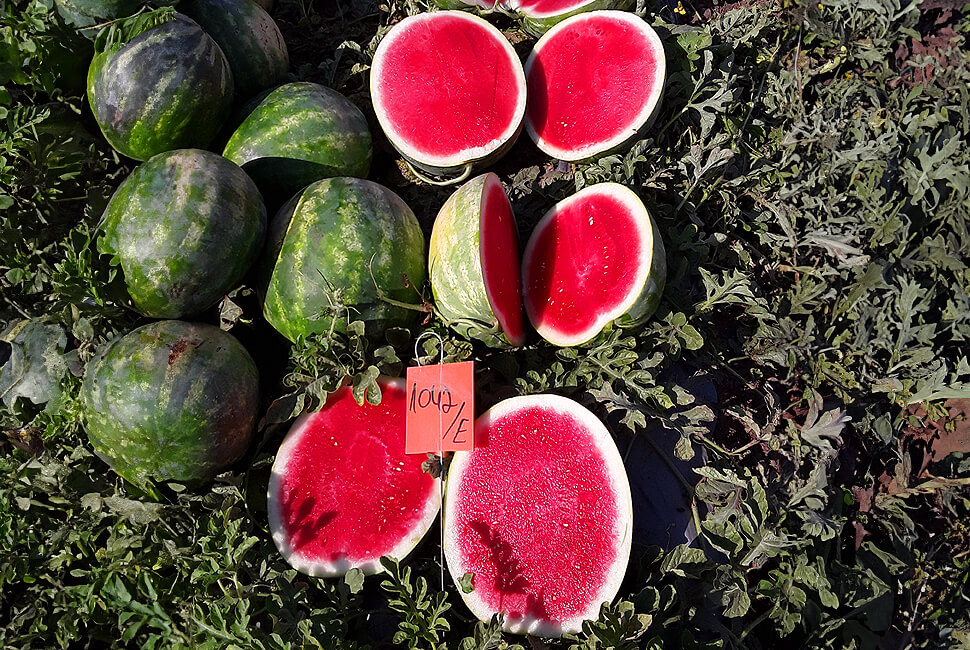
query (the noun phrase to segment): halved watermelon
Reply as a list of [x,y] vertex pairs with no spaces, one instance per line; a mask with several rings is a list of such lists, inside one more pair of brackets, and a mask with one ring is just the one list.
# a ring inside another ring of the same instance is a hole
[[444,519],[444,551],[450,573],[456,581],[471,572],[473,592],[461,595],[472,612],[484,622],[497,612],[505,612],[504,630],[551,637],[580,630],[583,621],[597,618],[601,604],[614,598],[624,577],[632,541],[632,504],[629,484],[621,457],[607,429],[589,410],[567,398],[548,394],[516,397],[502,401],[477,419],[475,426],[476,448],[469,452],[456,452],[450,465],[445,492]]
[[644,205],[633,191],[616,183],[603,183],[587,187],[555,205],[537,224],[526,246],[523,261],[523,290],[526,313],[538,333],[551,343],[562,346],[578,345],[589,341],[608,326],[632,327],[642,324],[656,311],[666,280],[665,252],[658,228]]
[[650,25],[632,13],[617,11],[595,11],[576,15],[556,25],[537,42],[525,66],[528,83],[527,131],[541,151],[564,161],[586,160],[619,149],[648,125],[659,103],[665,81],[665,59],[662,41]]
[[369,575],[381,571],[380,558],[387,555],[401,560],[417,545],[435,520],[440,506],[440,483],[422,470],[423,455],[405,455],[405,385],[402,379],[379,378],[382,396],[380,405],[357,405],[348,386],[332,394],[321,411],[300,417],[282,443],[275,460],[268,488],[268,514],[274,542],[289,564],[305,574],[328,577],[342,575],[354,567]]
[[439,212],[432,230],[429,251],[429,273],[436,306],[449,325],[464,336],[471,336],[495,347],[523,345],[525,338],[522,305],[518,234],[510,202],[498,177],[493,173],[487,173],[469,181],[451,195]]
[[370,80],[371,94],[377,118],[392,145],[412,164],[430,173],[440,175],[468,172],[495,160],[509,149],[520,132],[526,103],[526,84],[521,64],[510,43],[495,27],[478,17],[459,11],[440,11],[410,16],[394,26],[380,43],[374,57]]

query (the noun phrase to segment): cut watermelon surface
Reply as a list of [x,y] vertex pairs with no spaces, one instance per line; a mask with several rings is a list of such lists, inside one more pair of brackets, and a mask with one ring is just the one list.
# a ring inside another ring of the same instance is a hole
[[613,600],[624,577],[631,546],[632,512],[630,489],[620,455],[606,428],[591,412],[568,398],[552,395],[514,397],[499,403],[475,421],[476,450],[455,453],[449,469],[444,508],[445,555],[450,573],[456,581],[471,572],[473,592],[461,595],[473,613],[486,622],[494,613],[505,612],[504,630],[552,637],[580,630],[583,620],[596,619],[602,603]]
[[588,342],[614,321],[621,327],[641,324],[656,310],[666,277],[665,251],[656,226],[647,210],[635,193],[623,186],[611,182],[587,187],[553,207],[538,223],[526,246],[523,261],[523,291],[526,312],[532,324],[543,338],[557,345],[566,346]]
[[464,336],[470,336],[497,347],[523,345],[525,338],[522,304],[518,234],[510,202],[497,175],[490,172],[469,181],[451,195],[437,215],[429,245],[429,274],[437,308],[449,325]]
[[385,555],[402,559],[417,545],[434,521],[440,507],[438,481],[422,471],[422,455],[405,455],[405,386],[403,380],[379,379],[383,398],[378,406],[356,403],[348,386],[335,391],[320,412],[300,417],[286,437],[277,454],[268,489],[268,510],[273,539],[281,553],[295,569],[313,576],[339,576],[356,567],[369,574],[381,571],[380,558]]
[[521,65],[511,45],[497,29],[478,17],[459,11],[439,11],[409,17],[394,26],[381,42],[375,54],[371,74],[371,93],[377,118],[392,145],[406,158],[419,167],[433,173],[447,173],[463,169],[468,164],[484,164],[504,152],[514,141],[520,130],[525,109],[525,80]]
[[528,83],[527,132],[543,152],[564,161],[578,161],[592,158],[620,147],[637,134],[650,120],[659,102],[665,80],[665,60],[662,42],[650,25],[632,13],[617,11],[594,11],[577,15],[563,21],[547,32],[537,43],[525,66]]

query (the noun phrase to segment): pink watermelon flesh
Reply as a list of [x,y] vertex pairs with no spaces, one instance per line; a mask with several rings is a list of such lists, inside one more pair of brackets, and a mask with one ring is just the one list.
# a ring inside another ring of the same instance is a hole
[[329,399],[324,409],[309,418],[281,473],[276,495],[282,526],[290,547],[303,561],[356,566],[389,554],[421,525],[430,499],[438,500],[435,480],[421,469],[423,455],[405,455],[405,394],[403,382],[382,385],[381,405],[357,405],[349,388],[342,388]]
[[590,609],[618,556],[615,524],[618,514],[617,495],[612,491],[609,471],[585,424],[570,415],[539,407],[513,412],[490,422],[486,436],[476,438],[478,446],[462,474],[461,491],[455,506],[454,530],[459,531],[458,549],[465,571],[474,573],[474,591],[492,611],[505,611],[510,619],[526,617],[562,622],[581,616]]
[[488,301],[506,335],[513,344],[520,345],[524,340],[524,319],[522,311],[521,277],[520,270],[518,235],[510,203],[500,181],[486,185],[481,224],[481,262]]
[[585,4],[590,0],[520,0],[517,4],[518,10],[527,15],[534,16],[559,15]]
[[[535,134],[546,144],[545,150],[577,151],[611,141],[624,139],[640,128],[646,104],[656,95],[653,88],[664,81],[658,74],[658,58],[664,55],[636,24],[609,15],[617,12],[591,12],[572,19],[553,32],[537,51],[527,71],[528,96],[527,115]],[[551,0],[537,4],[561,4]]]
[[569,337],[581,335],[595,325],[599,314],[616,309],[627,299],[637,283],[637,272],[645,243],[640,232],[640,224],[631,208],[618,198],[604,193],[591,193],[580,200],[565,203],[548,224],[534,233],[534,241],[528,268],[524,271],[525,299],[535,323],[554,323],[557,331]]
[[516,118],[516,108],[520,92],[513,62],[503,44],[475,18],[440,12],[415,21],[394,39],[384,55],[379,80],[380,102],[394,132],[408,147],[425,155],[445,159],[472,148],[483,147],[503,136]]

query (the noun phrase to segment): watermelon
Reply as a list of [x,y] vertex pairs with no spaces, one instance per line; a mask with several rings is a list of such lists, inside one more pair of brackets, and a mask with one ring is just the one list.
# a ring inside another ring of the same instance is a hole
[[515,220],[509,200],[498,177],[492,172],[471,179],[450,196],[437,215],[431,235],[429,250],[429,276],[437,309],[446,322],[463,336],[476,338],[492,346],[523,345],[525,338],[521,296],[518,237]]
[[87,431],[93,450],[125,480],[150,491],[154,482],[175,481],[192,486],[204,484],[229,467],[246,452],[253,434],[260,401],[257,367],[244,347],[229,334],[214,326],[172,320],[149,323],[113,340],[87,365],[81,391]]
[[448,9],[472,9],[488,13],[496,10],[516,16],[525,30],[535,36],[540,36],[556,24],[571,16],[584,12],[608,9],[626,9],[633,6],[633,0],[436,0],[437,6]]
[[267,195],[282,195],[284,200],[316,180],[338,176],[366,177],[369,172],[372,154],[371,136],[365,116],[356,106],[338,92],[317,84],[304,82],[286,84],[274,89],[255,105],[230,138],[223,153],[226,157],[242,167]]
[[251,0],[193,0],[179,4],[179,8],[201,26],[204,31],[216,41],[228,60],[231,69],[236,96],[247,98],[265,89],[280,83],[285,79],[289,66],[288,51],[279,28],[267,11]]
[[228,62],[217,44],[191,19],[179,14],[176,18],[145,31],[105,57],[96,57],[94,64],[98,68],[88,84],[88,98],[95,117],[107,141],[121,154],[137,160],[146,160],[156,154],[173,149],[208,146],[229,114],[233,97],[233,81]]
[[378,379],[382,395],[380,405],[356,404],[349,387],[343,387],[331,395],[320,412],[301,416],[289,431],[276,456],[268,488],[268,513],[273,539],[282,555],[295,569],[313,576],[338,577],[355,567],[370,575],[381,571],[380,557],[387,556],[403,559],[418,544],[433,523],[440,508],[440,483],[422,470],[423,455],[405,455],[405,387],[402,379]]
[[658,228],[644,205],[633,191],[614,183],[603,183],[587,187],[555,205],[537,224],[526,246],[523,259],[523,291],[526,312],[532,324],[544,339],[559,346],[578,345],[591,340],[607,327],[634,327],[643,323],[656,311],[666,278],[665,252]]
[[114,193],[106,208],[102,221],[103,234],[98,243],[101,252],[112,256],[122,266],[126,286],[136,308],[146,315],[158,318],[176,318],[197,313],[213,305],[238,283],[259,254],[265,236],[266,214],[258,189],[240,168],[217,154],[196,149],[185,149],[158,154],[136,168]]
[[414,323],[419,312],[401,305],[420,303],[420,290],[425,280],[425,242],[419,223],[410,208],[392,191],[374,182],[350,177],[338,177],[313,183],[289,201],[274,218],[263,264],[263,313],[269,323],[292,342],[313,333],[345,332],[349,321],[363,320],[373,332],[396,326],[407,327]]
[[484,621],[503,611],[505,631],[552,637],[579,631],[584,620],[597,618],[601,603],[613,600],[624,577],[632,541],[632,506],[629,482],[619,453],[607,429],[590,411],[568,398],[549,394],[515,397],[502,401],[478,418],[475,424],[476,449],[456,452],[448,470],[444,507],[444,552],[449,570],[456,582],[470,573],[473,591],[461,595],[473,614]]
[[660,100],[665,81],[665,59],[662,41],[650,25],[632,13],[617,11],[594,11],[577,15],[556,25],[537,42],[525,66],[529,96],[525,127],[530,136],[542,152],[564,161],[586,160],[621,149],[649,125]]
[[510,43],[498,30],[479,17],[459,11],[439,11],[411,16],[396,24],[381,41],[374,56],[370,81],[371,94],[378,121],[393,146],[414,166],[440,176],[459,174],[458,179],[465,180],[473,167],[482,167],[496,160],[510,148],[520,132],[525,108],[526,86],[521,64]]

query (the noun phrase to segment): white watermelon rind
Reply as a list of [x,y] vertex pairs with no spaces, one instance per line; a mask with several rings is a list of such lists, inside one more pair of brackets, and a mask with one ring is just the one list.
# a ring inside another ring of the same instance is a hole
[[[504,618],[503,631],[545,637],[555,637],[581,631],[583,620],[597,620],[603,602],[612,602],[618,592],[625,575],[632,545],[633,511],[631,491],[624,464],[614,441],[606,427],[592,412],[573,400],[555,394],[538,394],[508,398],[500,402],[479,417],[475,422],[476,440],[480,429],[486,427],[492,419],[498,419],[518,411],[538,407],[569,414],[587,427],[607,467],[607,475],[611,477],[611,487],[616,497],[618,514],[615,529],[617,554],[597,595],[582,614],[566,621],[555,622],[525,617],[518,619]],[[458,532],[455,527],[456,505],[463,475],[474,451],[457,451],[449,464],[445,488],[443,520],[443,550],[448,568],[466,605],[479,620],[488,622],[495,613],[473,589],[470,594],[463,591],[459,583],[464,574],[457,544]],[[540,522],[524,522],[525,526],[539,525]],[[523,455],[528,456],[528,449],[524,448]]]
[[[354,568],[358,568],[366,575],[373,575],[385,571],[378,556],[364,562],[355,563],[345,559],[335,563],[307,558],[294,549],[289,541],[276,495],[279,493],[281,478],[293,452],[308,429],[310,421],[315,414],[304,414],[297,419],[282,442],[273,465],[267,490],[268,519],[273,540],[277,548],[288,564],[298,571],[307,575],[326,578],[341,577]],[[404,538],[386,555],[401,560],[407,557],[419,544],[433,524],[438,515],[441,501],[441,482],[436,480],[434,489],[426,502],[421,518],[409,535]],[[405,379],[380,377],[378,381],[382,389],[391,387],[404,391]],[[366,468],[337,468],[323,467],[321,471],[358,471],[367,472]]]
[[[620,327],[636,327],[646,321],[656,310],[666,282],[666,255],[659,229],[647,208],[631,189],[616,183],[602,183],[588,186],[553,206],[538,222],[525,247],[522,266],[524,304],[527,317],[535,329],[546,341],[561,347],[580,345],[595,339],[603,330],[614,324]],[[533,257],[538,237],[552,223],[559,212],[574,203],[584,200],[594,194],[609,195],[623,202],[637,219],[644,244],[641,249],[640,263],[635,272],[635,281],[630,291],[617,306],[598,315],[587,330],[574,335],[558,331],[553,324],[541,322],[539,316],[535,313],[528,297],[530,275],[528,270],[533,267]]]
[[[523,127],[526,107],[526,79],[521,63],[511,44],[500,31],[485,20],[473,14],[463,11],[447,10],[419,14],[405,18],[394,26],[382,39],[375,52],[370,73],[370,91],[374,110],[380,125],[392,146],[411,164],[426,172],[440,176],[451,175],[482,167],[493,162],[503,155],[512,147]],[[484,145],[465,149],[449,156],[434,156],[420,151],[410,145],[402,135],[395,130],[383,101],[380,86],[385,58],[391,44],[411,26],[424,21],[435,20],[445,15],[456,17],[482,27],[501,44],[503,49],[509,57],[519,90],[512,121],[501,135]]]
[[657,63],[656,81],[636,118],[613,137],[605,141],[577,148],[565,149],[556,146],[546,141],[539,135],[527,113],[525,117],[525,130],[539,149],[554,158],[568,162],[587,162],[622,149],[651,125],[661,100],[666,82],[666,59],[662,41],[656,31],[645,21],[633,13],[614,10],[598,10],[579,13],[559,22],[550,29],[538,40],[525,64],[524,69],[527,79],[539,52],[560,32],[575,24],[591,18],[605,16],[628,23],[641,31],[647,39],[655,55]]

